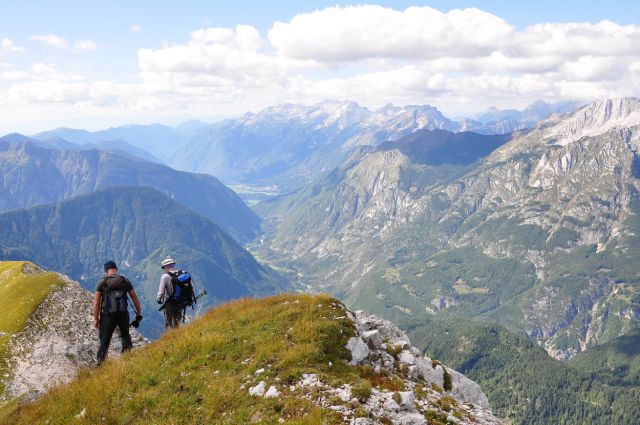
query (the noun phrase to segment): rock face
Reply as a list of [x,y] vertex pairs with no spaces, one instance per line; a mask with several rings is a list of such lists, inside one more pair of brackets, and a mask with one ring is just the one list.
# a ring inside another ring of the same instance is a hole
[[[407,335],[391,322],[377,317],[367,315],[361,311],[352,312],[348,311],[348,315],[355,323],[357,335],[350,339],[347,347],[352,353],[352,364],[371,366],[378,374],[381,370],[390,373],[400,372],[406,374],[407,381],[414,386],[424,383],[429,384],[435,383],[461,404],[465,403],[472,404],[479,408],[488,409],[489,405],[487,398],[480,388],[478,384],[459,373],[421,354],[420,350],[412,345]],[[367,345],[367,355],[363,357],[363,351],[359,348]],[[414,398],[413,394],[406,396]]]
[[[494,425],[502,423],[491,412],[487,398],[478,385],[461,374],[421,354],[420,350],[412,346],[408,336],[392,323],[374,316],[367,315],[361,311],[351,311],[339,302],[331,301],[316,307],[331,310],[321,319],[345,322],[354,331],[352,336],[342,338],[348,351],[341,361],[351,366],[361,379],[345,378],[344,366],[328,363],[330,369],[341,370],[342,377],[306,372],[292,384],[283,384],[283,380],[269,363],[246,376],[240,388],[251,396],[268,398],[293,395],[311,402],[324,410],[335,412],[341,420],[330,422],[355,425],[392,424],[425,425],[433,423]],[[252,359],[246,358],[241,365],[248,364]]]
[[[64,280],[64,284],[50,293],[31,315],[24,329],[10,338],[8,345],[10,352],[8,363],[9,376],[5,381],[5,393],[1,398],[5,400],[17,397],[36,398],[55,385],[71,381],[81,368],[95,366],[98,344],[98,333],[93,326],[92,305],[93,295],[65,276],[60,275],[60,279]],[[121,348],[119,330],[115,330],[108,357],[118,356]],[[130,329],[134,347],[140,347],[149,341],[132,328]],[[33,273],[43,272],[36,268]]]
[[[392,323],[374,316],[369,316],[361,311],[354,312],[347,310],[347,317],[353,321],[356,329],[356,335],[349,339],[346,347],[351,353],[350,365],[370,368],[373,373],[401,379],[404,390],[394,391],[372,388],[369,395],[363,395],[353,385],[345,384],[337,388],[324,383],[314,374],[305,374],[292,390],[301,390],[305,397],[324,407],[338,412],[346,418],[344,422],[356,425],[370,425],[384,423],[415,425],[429,424],[434,419],[461,424],[485,424],[490,425],[502,423],[490,412],[488,400],[478,384],[459,373],[421,354],[420,350],[412,346],[407,335]],[[265,384],[262,380],[257,386],[249,388],[249,394],[269,397],[268,392],[264,394]],[[309,394],[321,393],[319,398]]]

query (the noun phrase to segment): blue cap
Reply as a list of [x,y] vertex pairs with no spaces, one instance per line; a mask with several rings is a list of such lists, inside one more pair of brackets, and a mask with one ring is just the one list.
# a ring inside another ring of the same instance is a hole
[[105,272],[109,270],[110,269],[115,269],[117,270],[118,268],[116,264],[113,260],[110,260],[104,263],[104,270]]

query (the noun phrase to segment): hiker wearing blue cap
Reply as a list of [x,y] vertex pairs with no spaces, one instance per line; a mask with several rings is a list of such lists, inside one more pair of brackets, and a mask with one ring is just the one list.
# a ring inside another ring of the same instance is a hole
[[133,302],[136,315],[136,320],[132,323],[136,328],[142,318],[140,303],[131,283],[127,278],[119,275],[116,263],[110,260],[104,264],[105,276],[97,283],[93,309],[94,325],[99,331],[100,346],[97,355],[97,359],[99,364],[105,360],[113,333],[116,327],[119,327],[122,343],[122,352],[132,349],[132,343],[129,328],[128,295]]

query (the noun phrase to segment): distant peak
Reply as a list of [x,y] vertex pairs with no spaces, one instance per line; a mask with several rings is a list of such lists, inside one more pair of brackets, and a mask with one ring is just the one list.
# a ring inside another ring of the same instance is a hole
[[640,125],[640,99],[629,97],[622,97],[618,98],[608,98],[596,101],[582,107],[566,115],[552,117],[540,123],[541,128],[546,127],[546,139],[554,139],[559,145],[565,145],[586,136],[595,136],[616,128],[622,128]]
[[6,135],[0,138],[0,140],[4,140],[4,141],[13,143],[26,142],[33,142],[33,139],[29,138],[29,137],[19,133],[14,132]]

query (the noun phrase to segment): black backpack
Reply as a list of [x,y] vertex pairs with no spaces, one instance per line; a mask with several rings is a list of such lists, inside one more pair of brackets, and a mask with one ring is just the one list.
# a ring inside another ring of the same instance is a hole
[[120,276],[115,276],[111,277],[107,277],[103,279],[104,288],[103,305],[103,311],[110,313],[126,312],[128,308],[128,304],[127,291],[124,289],[115,289],[114,286],[119,283],[124,282],[124,278]]
[[167,273],[170,275],[173,289],[173,293],[171,298],[174,303],[182,307],[192,306],[194,299],[194,291],[191,279],[191,275],[186,271],[182,270],[178,270]]

